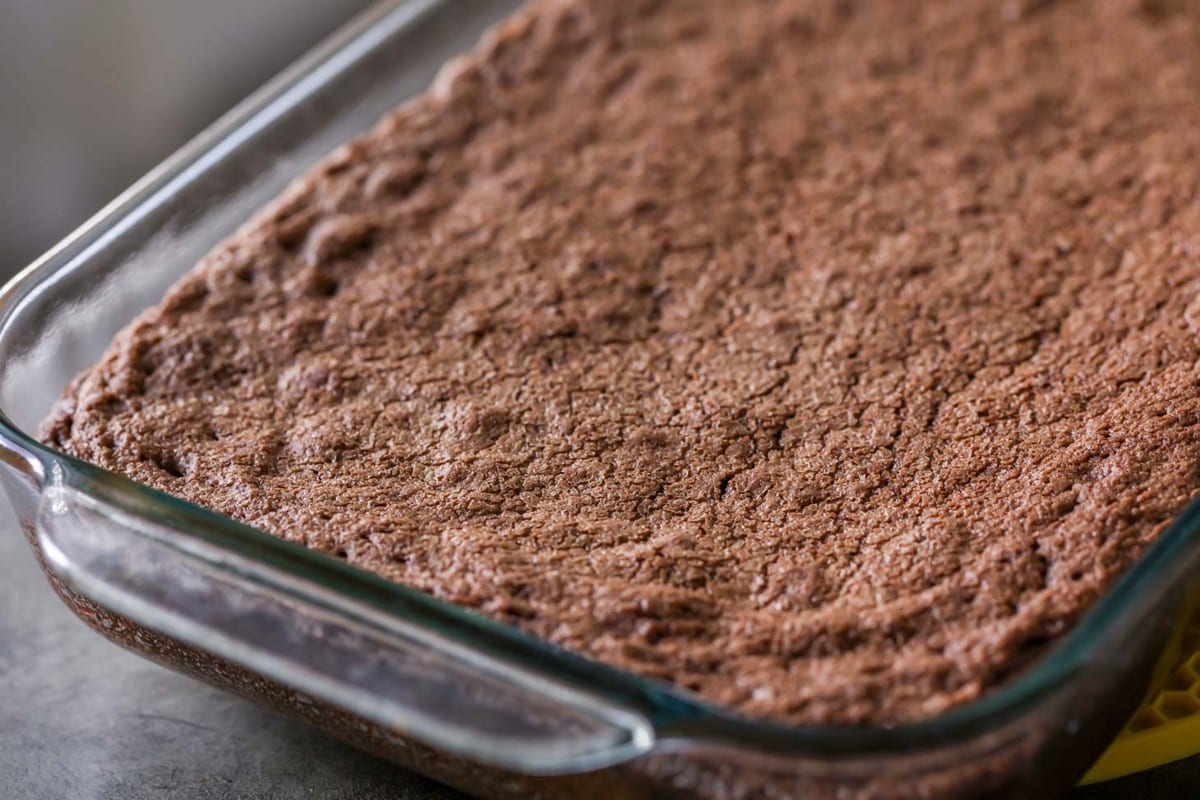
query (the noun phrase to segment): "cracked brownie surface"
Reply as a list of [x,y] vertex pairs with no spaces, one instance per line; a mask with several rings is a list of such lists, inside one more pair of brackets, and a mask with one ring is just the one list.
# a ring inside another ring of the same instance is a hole
[[668,680],[746,713],[795,722],[893,723],[924,718],[981,694],[1027,664],[1128,566],[1200,486],[1200,10],[1195,2],[738,2],[577,2],[536,2],[443,74],[432,90],[338,152],[219,248],[116,339],[101,362],[76,379],[42,427],[44,440],[73,455],[641,675]]

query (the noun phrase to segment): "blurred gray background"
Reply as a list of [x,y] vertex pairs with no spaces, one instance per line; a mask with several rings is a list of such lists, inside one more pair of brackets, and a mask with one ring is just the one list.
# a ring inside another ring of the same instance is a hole
[[41,254],[109,200],[279,70],[368,4],[365,0],[43,0],[0,0],[0,277],[7,277]]

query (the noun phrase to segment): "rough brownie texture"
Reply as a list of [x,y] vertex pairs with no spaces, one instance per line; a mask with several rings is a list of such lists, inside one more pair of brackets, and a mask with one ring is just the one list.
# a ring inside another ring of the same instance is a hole
[[1061,634],[1162,529],[1200,485],[1200,7],[1184,2],[633,2],[537,2],[441,77],[432,91],[339,152],[221,247],[117,338],[101,362],[77,379],[43,426],[44,440],[76,456],[634,672],[668,680],[744,712],[795,722],[891,723],[925,718],[995,687]]

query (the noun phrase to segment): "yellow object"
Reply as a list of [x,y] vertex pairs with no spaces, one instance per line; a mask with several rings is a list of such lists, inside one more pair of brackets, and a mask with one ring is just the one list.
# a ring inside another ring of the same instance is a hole
[[1200,596],[1185,609],[1155,670],[1146,698],[1113,742],[1082,780],[1083,784],[1099,782],[1127,775],[1200,753],[1200,601]]

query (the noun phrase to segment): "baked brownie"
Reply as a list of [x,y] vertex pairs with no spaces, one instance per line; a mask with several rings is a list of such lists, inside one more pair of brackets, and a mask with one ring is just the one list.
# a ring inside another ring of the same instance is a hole
[[549,0],[535,3],[367,136],[344,147],[217,250],[118,337],[100,363],[75,380],[42,428],[45,441],[75,456],[639,674],[671,681],[743,712],[793,722],[895,723],[928,717],[996,686],[1062,633],[1163,528],[1200,485],[1200,9],[1196,2],[942,2]]

